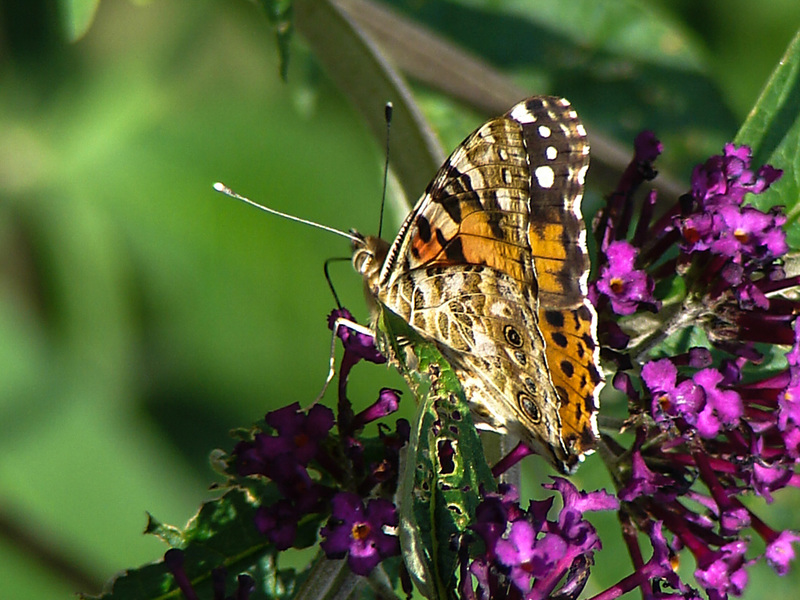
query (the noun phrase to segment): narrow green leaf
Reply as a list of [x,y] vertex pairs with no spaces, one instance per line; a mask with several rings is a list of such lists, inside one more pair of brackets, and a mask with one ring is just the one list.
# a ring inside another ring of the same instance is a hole
[[67,37],[72,43],[79,39],[87,32],[93,21],[99,4],[99,0],[60,0],[60,9],[62,25]]
[[391,154],[391,165],[407,198],[416,198],[424,189],[444,158],[444,154],[436,137],[424,118],[404,80],[386,59],[376,44],[351,19],[340,7],[330,0],[294,0],[295,27],[312,48],[314,54],[337,85],[359,111],[376,139],[385,140],[384,104],[391,101],[393,105],[392,146],[401,149]]
[[[767,83],[758,100],[735,138],[735,143],[749,145],[753,150],[755,167],[768,163],[784,171],[782,178],[763,194],[752,199],[753,204],[763,210],[775,205],[785,205],[788,218],[787,231],[800,218],[800,31],[798,31]],[[790,236],[790,242],[795,249],[800,239]]]

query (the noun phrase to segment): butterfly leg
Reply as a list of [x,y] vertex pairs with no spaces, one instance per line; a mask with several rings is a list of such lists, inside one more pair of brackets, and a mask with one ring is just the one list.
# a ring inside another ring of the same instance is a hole
[[321,400],[327,389],[335,374],[335,351],[336,341],[340,327],[344,327],[354,332],[374,337],[374,333],[370,328],[345,318],[339,317],[334,322],[332,329],[332,334],[329,359],[329,371],[322,389],[312,404],[312,406]]

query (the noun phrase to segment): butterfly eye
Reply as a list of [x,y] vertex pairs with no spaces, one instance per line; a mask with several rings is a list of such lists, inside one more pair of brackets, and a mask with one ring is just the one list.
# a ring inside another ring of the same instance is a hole
[[517,348],[521,348],[524,343],[522,337],[518,331],[511,325],[506,325],[503,330],[505,339],[512,347]]
[[541,419],[541,414],[532,397],[524,392],[520,391],[517,395],[517,399],[520,407],[525,414],[529,417],[534,424],[538,424]]

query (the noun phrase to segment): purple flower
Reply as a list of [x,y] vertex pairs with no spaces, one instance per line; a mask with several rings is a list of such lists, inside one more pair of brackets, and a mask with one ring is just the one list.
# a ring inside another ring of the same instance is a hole
[[[474,560],[468,571],[478,579],[478,597],[487,598],[502,586],[501,578],[507,578],[525,598],[548,598],[560,582],[563,590],[575,588],[577,596],[585,581],[593,552],[602,546],[592,525],[583,519],[583,512],[616,509],[619,505],[617,499],[603,491],[587,493],[579,491],[565,479],[553,477],[553,483],[543,487],[561,492],[564,505],[555,521],[548,520],[547,516],[553,504],[553,498],[531,503],[528,511],[522,511],[516,501],[518,494],[514,487],[505,487],[503,494],[488,494],[476,511],[476,523],[471,528],[480,534],[485,544],[485,552]],[[474,593],[470,586],[469,595]],[[462,570],[462,577],[468,576]]]
[[721,547],[719,551],[714,553],[709,553],[698,559],[698,567],[695,572],[695,578],[699,584],[705,588],[711,600],[727,598],[728,594],[741,595],[748,581],[748,577],[745,567],[749,565],[745,560],[744,555],[748,545],[741,539]]
[[778,397],[779,407],[778,426],[783,432],[796,430],[800,422],[800,318],[794,322],[795,342],[792,348],[787,354],[789,381],[785,388]]
[[656,160],[663,150],[663,144],[655,135],[652,131],[646,130],[637,135],[634,141],[634,162],[639,163],[651,163]]
[[348,492],[340,492],[332,498],[332,516],[328,525],[321,530],[321,535],[325,538],[320,545],[329,558],[343,558],[346,554],[350,570],[359,575],[367,576],[377,564],[387,557],[399,555],[400,549],[398,536],[385,532],[384,528],[395,528],[398,524],[398,518],[395,506],[389,501],[381,498],[371,499],[365,507],[360,497]]
[[786,219],[783,215],[778,216],[765,213],[751,207],[723,206],[713,215],[715,240],[710,247],[713,252],[731,257],[740,261],[744,257],[751,257],[761,259],[773,259],[781,256],[788,251],[784,233],[781,228]]
[[721,389],[717,386],[724,380],[722,374],[714,368],[707,368],[696,373],[692,378],[694,382],[704,393],[705,405],[698,415],[697,422],[697,429],[701,436],[708,438],[716,436],[722,427],[732,427],[736,425],[743,414],[743,405],[740,397],[735,391]]
[[562,516],[566,512],[573,512],[581,514],[588,512],[611,510],[619,508],[619,502],[615,497],[604,490],[600,490],[592,492],[586,492],[578,490],[575,485],[568,480],[562,477],[552,477],[554,483],[546,484],[542,484],[544,488],[558,491],[562,497],[563,507],[561,513]]
[[740,205],[746,193],[760,194],[782,175],[782,171],[767,165],[754,174],[750,169],[752,154],[748,146],[736,146],[729,143],[724,146],[724,154],[711,157],[702,165],[695,168],[692,177],[692,195],[706,208],[733,204]]
[[791,531],[783,531],[768,544],[765,553],[765,557],[768,564],[774,569],[777,574],[782,576],[787,573],[791,562],[795,557],[794,549],[792,544],[800,542],[800,535]]
[[602,268],[601,277],[597,284],[598,291],[606,295],[611,301],[614,312],[621,315],[626,315],[634,313],[640,305],[659,306],[653,296],[654,282],[644,271],[635,269],[634,264],[638,252],[630,243],[623,241],[617,241],[610,244],[605,253],[608,263]]
[[354,431],[363,428],[366,424],[387,416],[398,409],[401,392],[399,390],[388,388],[382,388],[379,393],[378,400],[370,406],[355,416],[352,422],[351,426]]
[[375,337],[370,333],[365,333],[354,327],[355,322],[351,313],[346,308],[340,308],[332,311],[328,318],[328,326],[342,341],[345,350],[340,366],[338,382],[338,423],[340,430],[344,433],[353,432],[353,411],[346,392],[347,384],[350,372],[355,365],[362,360],[382,365],[387,359],[380,353],[375,345]]
[[[752,467],[751,477],[747,479],[749,484],[755,493],[761,496],[768,502],[772,502],[773,499],[771,493],[787,486],[793,475],[793,470],[782,464],[765,464],[756,460]],[[758,441],[763,444],[763,437]]]
[[695,423],[697,415],[703,404],[702,390],[691,380],[685,379],[678,383],[678,371],[674,364],[667,358],[647,363],[643,366],[641,374],[642,379],[652,394],[652,414],[657,423],[665,423],[669,417],[682,417],[690,424]]
[[[682,197],[653,224],[654,193],[649,194],[639,211],[629,190],[632,170],[647,151],[637,148],[637,156],[620,179],[620,184],[597,218],[596,242],[609,260],[599,271],[592,298],[597,307],[599,340],[618,369],[613,386],[628,397],[630,413],[622,426],[636,431],[634,444],[618,444],[607,463],[620,487],[618,495],[624,504],[619,516],[635,573],[596,598],[606,600],[639,585],[645,597],[673,597],[648,581],[651,567],[681,597],[696,597],[696,593],[667,570],[666,555],[686,549],[697,559],[695,579],[711,600],[741,593],[747,582],[747,566],[753,562],[744,556],[752,531],[767,543],[766,560],[784,573],[794,556],[792,545],[799,538],[772,530],[739,500],[742,495],[756,493],[771,502],[773,494],[787,486],[800,487],[797,465],[800,460],[800,332],[789,330],[800,312],[800,302],[777,294],[800,284],[800,277],[786,278],[780,259],[789,250],[784,230],[787,218],[778,207],[763,212],[745,203],[747,194],[762,194],[783,172],[767,165],[754,169],[750,148],[727,143],[722,154],[712,157],[693,171],[691,193]],[[787,356],[788,368],[759,380],[757,372],[764,355],[756,344],[795,344]],[[645,319],[618,319],[654,302],[653,289],[668,291],[669,305]],[[656,564],[643,559],[637,530],[650,533]],[[711,343],[706,349],[679,350],[689,337]],[[629,225],[637,211],[641,216],[631,236]],[[662,532],[672,535],[669,553]]]
[[655,472],[648,468],[639,450],[634,450],[632,457],[630,478],[625,486],[618,493],[619,500],[631,501],[640,496],[652,496],[661,501],[672,501],[678,493],[668,491],[675,483],[674,479]]
[[297,464],[305,466],[313,459],[318,456],[320,444],[327,436],[334,423],[333,412],[328,408],[318,404],[313,406],[304,414],[297,402],[269,413],[265,417],[266,423],[276,431],[277,435],[258,433],[251,442],[240,442],[234,450],[234,455],[237,459],[238,470],[241,475],[261,474],[273,478],[276,468],[287,463]]
[[[498,493],[486,493],[482,501],[477,507],[475,515],[475,523],[470,527],[484,539],[488,554],[493,557],[496,544],[506,530],[508,522],[520,519],[523,513],[518,504],[519,494],[516,487],[503,484],[499,486]],[[551,497],[544,511],[545,516],[552,503]]]
[[282,499],[270,506],[263,506],[258,509],[255,520],[257,529],[271,541],[277,550],[281,551],[290,548],[294,542],[299,521],[304,514],[299,512],[294,504],[286,499]]
[[512,523],[507,536],[498,540],[495,549],[498,561],[510,569],[509,577],[519,590],[525,592],[530,590],[532,578],[545,576],[568,551],[567,541],[555,534],[545,534],[542,538],[537,539],[539,532],[529,521],[519,520]]
[[315,404],[304,414],[300,409],[298,404],[294,403],[284,408],[268,413],[265,417],[266,423],[275,429],[278,435],[262,441],[262,448],[269,448],[273,456],[285,453],[291,453],[297,462],[305,465],[318,454],[320,440],[323,441],[334,424],[334,415],[330,409],[320,404]]
[[349,327],[346,322],[337,324],[337,320],[343,320],[355,323],[353,315],[345,308],[333,310],[328,318],[328,327],[332,330],[337,327],[335,334],[342,340],[345,350],[345,356],[343,363],[352,363],[350,367],[361,359],[378,364],[386,363],[386,358],[376,349],[374,336],[366,334]]

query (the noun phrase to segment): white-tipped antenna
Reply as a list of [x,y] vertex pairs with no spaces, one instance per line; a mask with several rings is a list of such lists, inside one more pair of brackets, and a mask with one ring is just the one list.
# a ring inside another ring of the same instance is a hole
[[212,185],[215,190],[230,197],[241,201],[265,212],[297,222],[312,226],[347,238],[355,242],[362,242],[361,238],[349,233],[327,226],[295,216],[278,211],[260,204],[235,192],[221,182],[217,182]]

